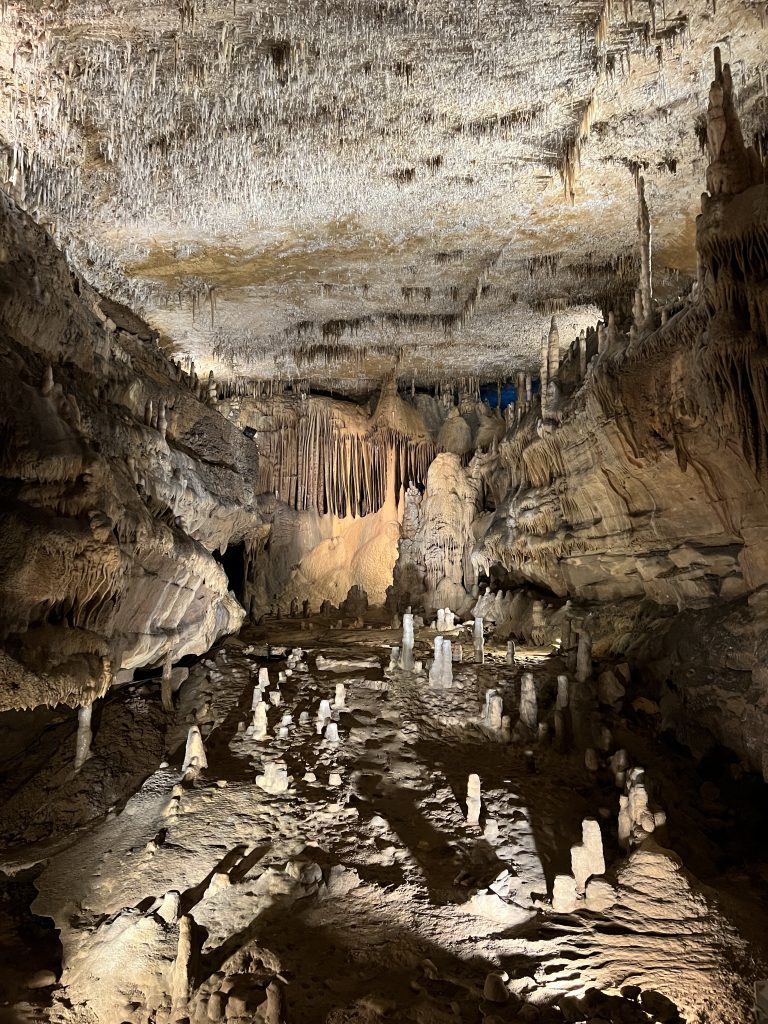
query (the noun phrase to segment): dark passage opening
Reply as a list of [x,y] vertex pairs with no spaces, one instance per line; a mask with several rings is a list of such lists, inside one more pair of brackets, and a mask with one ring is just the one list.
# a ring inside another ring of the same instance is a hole
[[240,602],[245,602],[246,556],[244,543],[229,545],[223,555],[218,549],[212,551],[213,556],[225,571],[229,582],[229,588]]

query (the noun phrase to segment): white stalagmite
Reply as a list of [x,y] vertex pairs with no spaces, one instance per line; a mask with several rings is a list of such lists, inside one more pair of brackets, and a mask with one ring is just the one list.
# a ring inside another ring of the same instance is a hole
[[346,686],[342,683],[337,683],[335,689],[334,707],[338,709],[343,709],[346,705]]
[[78,773],[89,757],[93,733],[91,728],[92,714],[92,702],[78,707],[78,717],[74,771]]
[[484,722],[489,728],[500,731],[502,729],[503,717],[503,698],[495,689],[486,691],[484,714]]
[[535,731],[538,726],[538,712],[537,697],[534,678],[531,673],[525,672],[521,679],[520,708],[520,720],[530,730]]
[[258,705],[263,701],[264,693],[264,689],[260,683],[257,683],[254,687],[252,695],[252,703],[251,705],[252,711],[255,711]]
[[473,773],[468,776],[467,787],[467,823],[471,825],[477,826],[479,822],[482,801],[481,796],[481,782],[479,776]]
[[453,681],[452,664],[452,644],[442,636],[436,636],[434,640],[434,659],[430,668],[429,677],[430,685],[437,687],[450,687]]
[[190,727],[187,738],[185,752],[182,769],[183,773],[189,773],[194,777],[200,773],[208,764],[205,750],[200,730],[196,724]]
[[474,620],[473,632],[474,654],[475,663],[484,664],[484,645],[483,622],[482,617],[476,617]]
[[252,734],[254,739],[259,740],[263,740],[267,738],[269,734],[268,729],[268,706],[264,701],[260,700],[254,709],[252,725]]
[[547,412],[546,404],[547,400],[548,380],[548,335],[542,334],[541,340],[540,363],[540,392],[541,412],[542,418],[546,418]]
[[605,870],[605,865],[602,836],[599,824],[596,819],[588,818],[582,821],[582,842],[573,846],[571,850],[571,858],[572,872],[575,880],[577,893],[582,896],[585,891],[587,882],[590,877],[603,874]]
[[506,656],[505,657],[506,664],[511,665],[515,665],[516,653],[515,641],[510,640],[507,644]]
[[401,654],[401,669],[408,671],[412,671],[414,666],[413,654],[414,642],[414,617],[412,613],[407,612],[403,614],[402,626],[403,632]]
[[172,664],[173,658],[171,649],[166,654],[163,665],[161,681],[161,701],[163,709],[167,712],[173,711],[172,690]]
[[557,913],[571,913],[576,909],[577,903],[577,898],[576,883],[572,875],[557,875],[554,880],[552,900],[552,909]]
[[646,785],[644,768],[634,767],[626,771],[626,795],[620,796],[620,807],[618,823],[619,846],[625,851],[638,844],[667,820],[664,811],[653,812],[650,808],[649,796]]
[[289,788],[293,778],[288,775],[287,765],[282,761],[273,761],[265,764],[263,774],[257,776],[255,782],[264,791],[273,795],[279,795],[285,793]]
[[597,326],[597,334],[598,356],[600,356],[607,351],[610,346],[607,329],[604,323],[600,321]]
[[549,391],[549,385],[555,381],[559,371],[559,357],[560,353],[559,334],[555,318],[552,316],[550,328],[547,340],[547,388]]
[[637,178],[638,206],[637,228],[638,232],[641,263],[640,270],[639,293],[640,293],[639,316],[636,320],[636,327],[640,330],[652,321],[653,311],[652,272],[652,249],[650,216],[645,196],[645,182],[642,175]]

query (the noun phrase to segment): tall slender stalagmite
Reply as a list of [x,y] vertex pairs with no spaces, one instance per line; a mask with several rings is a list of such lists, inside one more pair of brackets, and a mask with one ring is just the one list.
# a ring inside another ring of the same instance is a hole
[[542,335],[541,343],[540,364],[541,371],[540,382],[540,393],[541,411],[542,417],[546,417],[547,391],[549,377],[548,373],[549,355],[548,336]]
[[548,385],[556,379],[559,371],[560,350],[559,337],[559,333],[554,316],[552,319],[547,341],[547,383]]
[[640,277],[639,288],[640,296],[639,311],[639,323],[637,312],[635,318],[635,325],[639,331],[649,325],[652,319],[652,274],[651,225],[648,207],[645,196],[645,182],[643,176],[639,176],[637,188],[638,194],[638,209],[637,226],[639,239],[640,259]]
[[90,749],[93,735],[91,726],[93,703],[87,703],[78,708],[78,717],[74,771],[79,772],[90,755]]

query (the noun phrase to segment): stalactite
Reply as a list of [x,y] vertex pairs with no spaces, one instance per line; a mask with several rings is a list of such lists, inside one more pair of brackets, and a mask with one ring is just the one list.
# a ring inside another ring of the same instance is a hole
[[[389,418],[382,407],[380,415],[369,420],[361,413],[344,415],[327,400],[315,398],[291,403],[277,403],[268,411],[256,437],[261,454],[258,483],[259,493],[273,493],[282,501],[298,511],[313,509],[338,516],[370,514],[382,507],[386,498],[386,451],[397,452],[397,486],[423,482],[434,455],[434,446],[413,408],[401,402],[389,410],[393,415]],[[408,410],[404,415],[401,406]]]

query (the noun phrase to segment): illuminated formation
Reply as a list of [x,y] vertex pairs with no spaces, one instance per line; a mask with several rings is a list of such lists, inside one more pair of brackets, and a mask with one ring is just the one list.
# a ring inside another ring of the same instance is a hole
[[768,30],[764,3],[519,3],[373,2],[33,4],[10,0],[0,9],[0,818],[4,918],[0,930],[0,1019],[47,1024],[349,1024],[466,1022],[552,1024],[766,1024],[768,1020],[764,834],[768,752]]

